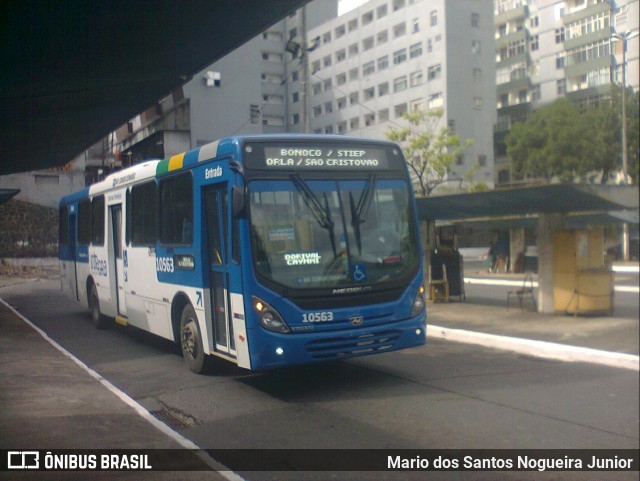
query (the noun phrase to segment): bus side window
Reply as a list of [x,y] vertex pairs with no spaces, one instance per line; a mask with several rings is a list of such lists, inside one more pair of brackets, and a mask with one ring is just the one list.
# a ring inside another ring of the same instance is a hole
[[91,237],[91,241],[92,245],[104,245],[105,235],[105,200],[103,195],[96,197],[92,200],[92,212],[91,216],[92,220]]
[[160,185],[160,205],[161,209],[160,220],[160,241],[164,244],[191,244],[193,235],[193,183],[190,171],[185,173],[175,176],[162,181]]
[[91,204],[89,200],[84,200],[79,203],[78,210],[78,227],[77,236],[78,244],[85,246],[89,244],[91,240]]

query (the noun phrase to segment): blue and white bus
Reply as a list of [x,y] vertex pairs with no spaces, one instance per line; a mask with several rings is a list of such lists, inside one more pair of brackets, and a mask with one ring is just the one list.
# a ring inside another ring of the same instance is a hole
[[243,368],[257,370],[387,352],[422,345],[426,338],[426,318],[420,243],[412,186],[401,150],[395,143],[334,136],[232,136],[166,159],[148,161],[117,172],[86,189],[63,198],[60,203],[60,245],[61,281],[63,290],[90,309],[93,322],[102,329],[112,322],[134,326],[179,343],[189,369],[201,373],[211,356],[225,358]]

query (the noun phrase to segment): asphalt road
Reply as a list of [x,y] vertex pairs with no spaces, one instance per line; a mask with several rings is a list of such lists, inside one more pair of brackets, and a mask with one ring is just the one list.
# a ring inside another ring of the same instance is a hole
[[[91,324],[86,310],[60,293],[58,281],[48,281],[3,288],[2,297],[64,347],[150,411],[164,417],[180,433],[205,449],[235,448],[446,449],[504,448],[561,449],[639,448],[639,383],[638,372],[586,364],[548,361],[468,345],[432,340],[425,347],[355,360],[293,368],[264,373],[250,373],[225,363],[218,364],[216,372],[202,377],[188,372],[175,345],[131,328],[115,327],[106,331],[96,331]],[[425,479],[424,473],[248,473],[240,474],[249,479]],[[429,473],[428,479],[560,479],[556,473]],[[637,479],[637,473],[580,473],[562,473],[561,479]]]

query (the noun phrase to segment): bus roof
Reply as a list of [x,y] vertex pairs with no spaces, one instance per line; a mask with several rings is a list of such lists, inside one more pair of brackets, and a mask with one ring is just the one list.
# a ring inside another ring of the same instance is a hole
[[302,142],[306,141],[313,142],[321,140],[325,141],[366,143],[370,145],[391,145],[388,141],[338,135],[312,134],[269,134],[232,136],[224,138],[162,160],[148,160],[143,163],[112,173],[102,181],[92,185],[87,189],[63,198],[61,202],[72,202],[71,198],[83,192],[82,196],[95,195],[107,191],[122,185],[127,185],[174,171],[219,157],[232,156],[238,152],[241,144],[249,141],[262,142],[271,140],[278,141]]

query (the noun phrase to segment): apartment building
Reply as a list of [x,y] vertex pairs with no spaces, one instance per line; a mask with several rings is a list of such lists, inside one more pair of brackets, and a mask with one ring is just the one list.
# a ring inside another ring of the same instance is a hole
[[[596,104],[609,96],[612,83],[622,83],[621,69],[623,61],[623,42],[615,40],[614,34],[637,33],[639,15],[638,0],[494,0],[497,107],[497,121],[495,134],[496,176],[498,184],[510,183],[511,178],[504,140],[513,123],[526,120],[534,110],[561,97],[568,97],[579,105]],[[638,37],[634,36],[627,41],[626,62],[626,85],[638,90]]]
[[[449,178],[449,189],[459,188],[459,181],[469,169],[475,168],[474,180],[493,185],[493,150],[492,135],[495,122],[495,80],[493,6],[491,0],[450,1],[440,0],[372,0],[344,14],[309,30],[307,38],[309,66],[307,84],[309,125],[312,132],[383,138],[390,128],[406,125],[402,113],[415,110],[444,109],[440,127],[448,126],[463,139],[473,139],[473,144],[457,159]],[[296,74],[289,103],[300,103],[301,76]],[[298,129],[306,121],[295,111],[289,122]]]
[[295,57],[286,50],[290,40],[297,40],[300,46],[307,30],[337,16],[338,0],[314,0],[301,9],[273,25],[235,50],[194,75],[180,88],[160,100],[119,128],[116,133],[117,158],[122,159],[123,165],[129,165],[141,160],[151,158],[164,158],[205,144],[225,136],[245,134],[277,133],[297,130],[289,122],[300,107],[285,101],[292,96],[291,72],[298,72],[301,59],[299,55]]

